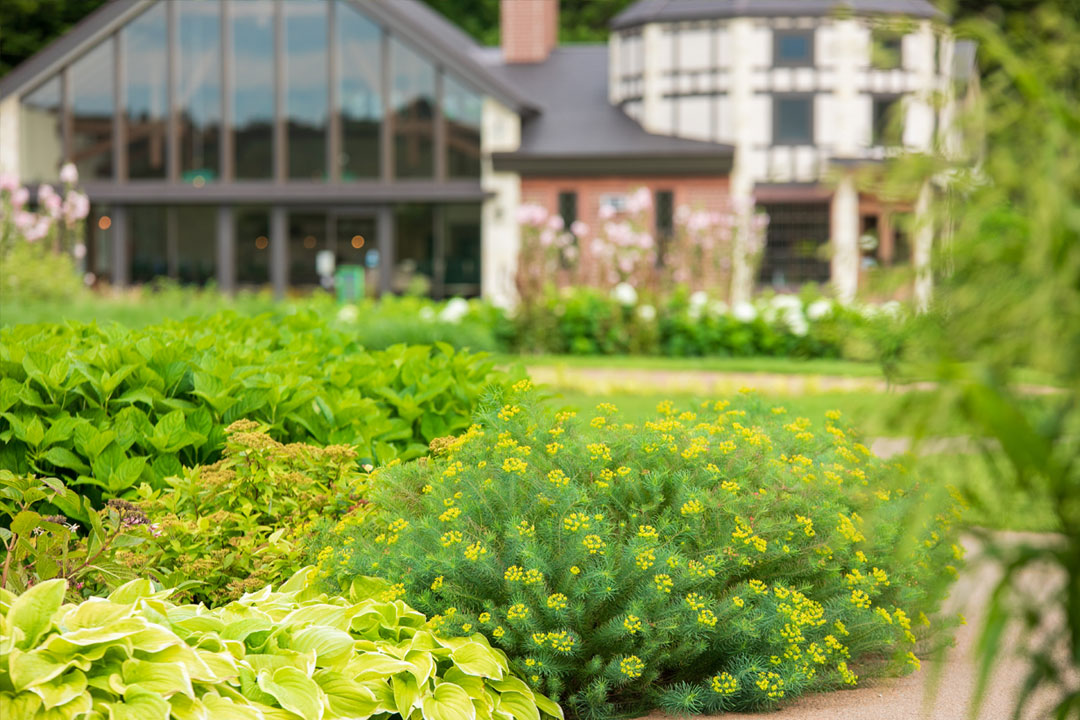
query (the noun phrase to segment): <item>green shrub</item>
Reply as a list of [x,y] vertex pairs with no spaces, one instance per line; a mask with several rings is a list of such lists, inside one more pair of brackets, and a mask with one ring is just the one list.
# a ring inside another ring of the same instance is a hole
[[312,541],[322,575],[332,587],[346,587],[352,576],[373,573],[404,585],[407,600],[430,615],[447,637],[481,630],[510,655],[513,667],[579,718],[639,712],[659,704],[675,711],[757,709],[800,693],[856,683],[856,675],[917,667],[916,643],[937,638],[928,626],[962,553],[952,541],[956,507],[870,454],[838,420],[836,411],[822,424],[764,407],[753,395],[679,414],[663,403],[658,418],[641,426],[625,424],[607,403],[585,424],[562,412],[552,419],[532,398],[526,381],[463,436],[434,443],[435,459],[377,470],[370,480],[370,509],[325,526]]
[[226,428],[226,446],[222,460],[208,466],[185,469],[180,477],[167,478],[165,490],[151,490],[144,485],[139,506],[153,524],[154,535],[144,544],[116,554],[121,564],[153,576],[162,586],[175,588],[174,599],[218,605],[268,584],[277,584],[289,576],[297,565],[299,550],[295,541],[317,517],[338,517],[363,502],[355,452],[349,446],[316,447],[300,443],[283,445],[270,438],[252,421],[239,421]]
[[[0,589],[17,592],[45,581],[60,578],[67,580],[75,597],[81,597],[106,587],[114,587],[134,577],[135,573],[115,560],[116,551],[141,544],[148,536],[149,519],[137,506],[122,500],[110,500],[101,511],[95,511],[87,499],[67,489],[56,479],[16,475],[6,470],[0,470]],[[62,516],[48,514],[58,503],[77,508],[87,520],[84,528]]]
[[491,314],[492,306],[478,301],[467,301],[459,298],[443,303],[424,298],[409,296],[401,297],[390,295],[374,300],[366,300],[354,305],[345,305],[336,310],[336,317],[344,330],[355,334],[357,341],[368,349],[383,349],[399,343],[414,344],[430,344],[445,342],[456,348],[477,351],[494,351],[499,349]]
[[431,439],[465,429],[485,387],[502,379],[485,356],[456,351],[449,346],[396,346],[368,353],[347,334],[330,327],[314,311],[288,316],[242,317],[229,313],[135,330],[82,324],[17,326],[0,330],[0,467],[26,474],[56,475],[70,485],[83,485],[98,507],[103,498],[124,496],[143,481],[161,489],[164,478],[181,473],[181,467],[215,462],[224,446],[224,427],[246,417],[266,426],[276,441],[355,445],[361,462],[376,463],[422,455]]
[[117,720],[149,720],[153,718],[263,718],[312,720],[398,716],[436,720],[462,720],[499,713],[517,718],[563,717],[558,707],[509,673],[505,657],[478,634],[468,639],[439,639],[422,615],[398,600],[375,599],[378,584],[364,583],[367,593],[353,593],[350,599],[317,595],[308,585],[311,569],[303,569],[275,593],[269,586],[217,610],[169,602],[170,591],[155,591],[148,580],[131,581],[105,598],[94,598],[77,605],[62,605],[66,584],[58,579],[41,584],[18,596],[0,589],[0,717],[30,720],[60,718],[113,718]]

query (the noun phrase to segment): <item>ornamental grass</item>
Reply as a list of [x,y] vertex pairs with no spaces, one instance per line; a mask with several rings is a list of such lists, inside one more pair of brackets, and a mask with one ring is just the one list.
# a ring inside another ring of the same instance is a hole
[[494,402],[464,436],[433,442],[433,458],[375,471],[367,505],[338,522],[326,521],[311,542],[325,584],[339,590],[365,574],[385,578],[448,637],[484,633],[534,689],[560,702],[571,716],[596,719],[659,708],[686,713],[770,708],[802,693],[856,685],[863,675],[910,672],[950,623],[935,615],[963,554],[954,539],[960,508],[953,495],[875,457],[834,411],[820,422],[793,416],[749,393],[682,412],[662,402],[654,419],[641,425],[623,423],[615,406],[603,403],[586,416],[548,411],[525,380]]

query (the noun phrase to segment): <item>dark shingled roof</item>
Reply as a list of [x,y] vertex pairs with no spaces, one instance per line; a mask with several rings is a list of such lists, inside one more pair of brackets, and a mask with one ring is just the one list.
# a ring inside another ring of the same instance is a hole
[[[545,62],[524,64],[508,64],[502,61],[501,51],[493,49],[481,56],[491,68],[531,101],[540,113],[523,120],[521,146],[515,153],[501,153],[497,160],[545,159],[554,161],[566,159],[594,159],[601,163],[606,158],[640,163],[649,159],[664,160],[665,166],[675,170],[672,161],[683,162],[684,166],[709,162],[712,172],[726,172],[734,151],[733,146],[649,133],[619,108],[610,104],[608,96],[608,49],[606,44],[564,46],[555,49]],[[652,169],[660,172],[660,167],[653,162]]]
[[826,16],[841,12],[852,12],[859,15],[897,15],[920,18],[944,18],[943,14],[928,0],[640,0],[612,18],[611,25],[612,29],[622,29],[653,22],[685,21],[743,17],[803,17]]

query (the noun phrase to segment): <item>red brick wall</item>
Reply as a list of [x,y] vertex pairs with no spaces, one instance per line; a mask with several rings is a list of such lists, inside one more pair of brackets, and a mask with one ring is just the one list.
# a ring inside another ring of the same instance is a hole
[[545,60],[557,43],[558,25],[558,0],[501,0],[500,9],[500,41],[506,62],[511,63],[531,63]]
[[[597,226],[602,195],[611,194],[630,194],[640,187],[647,187],[655,199],[655,191],[669,190],[674,192],[674,208],[686,205],[692,209],[719,210],[725,208],[729,192],[729,180],[727,176],[709,177],[659,176],[649,177],[548,177],[542,178],[522,177],[522,202],[541,205],[553,214],[558,213],[558,195],[562,192],[573,191],[577,193],[577,217],[592,228]],[[649,224],[650,230],[655,229],[655,219],[650,217]]]

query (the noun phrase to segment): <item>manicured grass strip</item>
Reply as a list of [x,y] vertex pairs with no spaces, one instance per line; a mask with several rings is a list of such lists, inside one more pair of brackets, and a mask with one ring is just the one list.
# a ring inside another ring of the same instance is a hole
[[744,373],[804,374],[881,378],[882,372],[878,364],[835,359],[806,359],[771,357],[706,357],[684,358],[641,356],[583,356],[542,354],[538,355],[501,355],[497,357],[498,364],[513,365],[520,363],[526,366],[564,366],[568,368],[600,368],[672,371],[698,371]]

